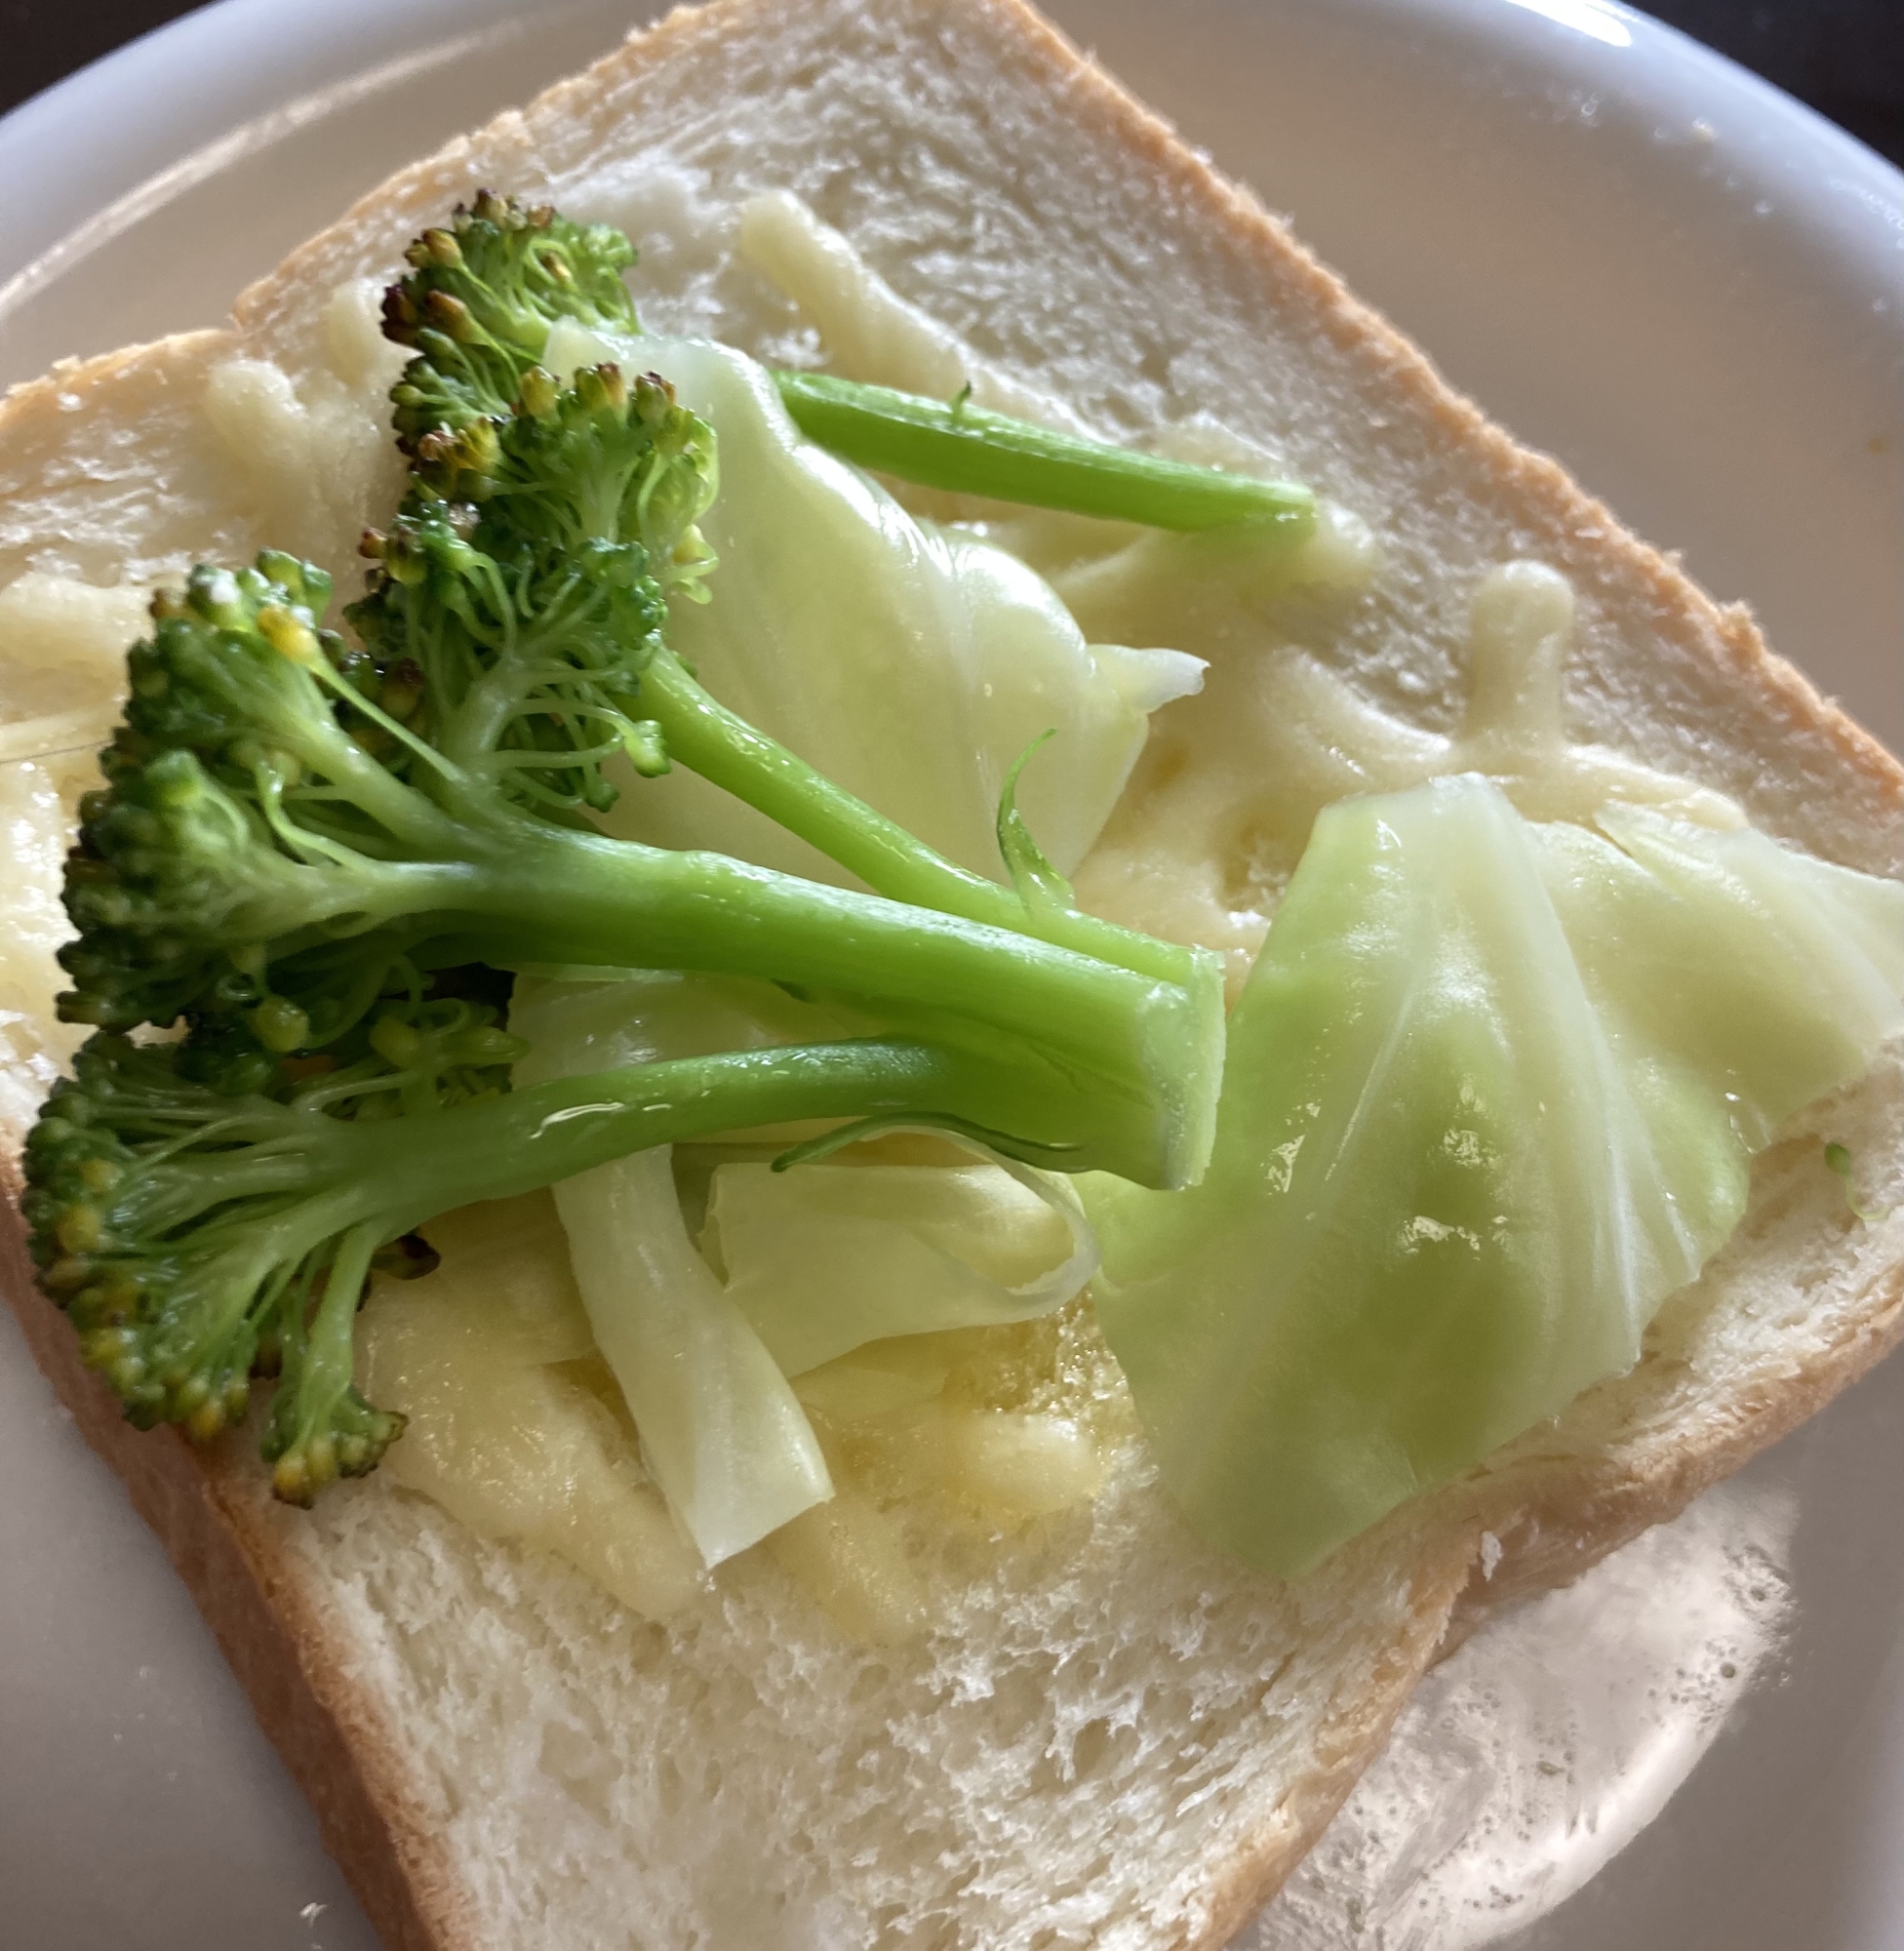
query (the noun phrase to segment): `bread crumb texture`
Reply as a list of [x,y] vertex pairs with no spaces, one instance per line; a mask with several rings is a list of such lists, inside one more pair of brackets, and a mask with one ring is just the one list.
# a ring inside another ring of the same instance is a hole
[[1398,1560],[1375,1566],[1350,1553],[1298,1591],[1248,1576],[1195,1545],[1161,1503],[1133,1451],[1107,1493],[1071,1520],[1035,1526],[1009,1544],[958,1539],[921,1565],[935,1629],[921,1642],[874,1650],[848,1641],[769,1555],[750,1554],[666,1627],[642,1624],[551,1557],[480,1544],[421,1499],[367,1483],[286,1532],[410,1750],[419,1800],[471,1878],[494,1943],[526,1947],[1006,1945],[1145,1947],[1202,1935],[1211,1880],[1241,1833],[1277,1829],[1284,1793],[1313,1768],[1336,1699],[1389,1692],[1395,1648],[1414,1637],[1409,1581]]

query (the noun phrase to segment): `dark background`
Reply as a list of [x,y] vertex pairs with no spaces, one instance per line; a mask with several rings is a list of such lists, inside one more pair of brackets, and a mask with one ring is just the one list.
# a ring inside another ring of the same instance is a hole
[[[1802,99],[1896,162],[1904,162],[1904,0],[1658,0],[1646,10],[1738,60]],[[0,0],[0,113],[137,35],[192,9],[174,0]]]

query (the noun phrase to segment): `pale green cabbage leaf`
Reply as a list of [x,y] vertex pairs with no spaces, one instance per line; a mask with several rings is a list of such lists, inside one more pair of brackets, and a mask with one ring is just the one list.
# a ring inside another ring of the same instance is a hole
[[790,1377],[867,1343],[892,1336],[1019,1322],[1051,1311],[1081,1293],[1096,1268],[1095,1243],[1071,1183],[972,1145],[974,1162],[967,1165],[817,1164],[780,1173],[754,1163],[723,1164],[713,1175],[708,1215],[710,1237],[726,1274],[726,1290]]
[[[640,1153],[560,1183],[553,1192],[588,1324],[640,1433],[643,1459],[676,1520],[711,1567],[831,1495],[831,1481],[808,1417],[786,1379],[875,1339],[1026,1320],[1052,1310],[1082,1291],[1096,1267],[1095,1243],[1071,1181],[1000,1157],[977,1143],[935,1131],[919,1134],[971,1154],[970,1165],[817,1163],[779,1173],[761,1163],[721,1164],[711,1177],[708,1229],[720,1271],[699,1251],[684,1220],[668,1148]],[[516,1069],[519,1081],[838,1036],[848,1024],[763,982],[659,972],[590,982],[521,978],[509,1021],[531,1048]]]
[[1413,1493],[1448,1480],[1638,1357],[1643,1332],[1666,1295],[1695,1277],[1743,1214],[1751,1157],[1797,1110],[1857,1077],[1904,1023],[1904,888],[1792,852],[1751,829],[1718,832],[1633,808],[1606,808],[1596,830],[1527,822],[1495,786],[1470,775],[1324,811],[1232,1019],[1213,1165],[1198,1189],[1166,1196],[1096,1178],[1085,1194],[1104,1251],[1096,1304],[1172,1493],[1205,1535],[1260,1567],[1295,1576]]
[[[765,369],[739,352],[705,340],[606,338],[566,322],[553,331],[545,356],[559,371],[606,358],[662,375],[718,434],[721,491],[699,527],[720,560],[706,583],[672,600],[667,638],[715,698],[969,870],[1000,878],[996,826],[1001,792],[1012,765],[1046,732],[1057,733],[1025,771],[1017,800],[1047,857],[1067,873],[1095,840],[1143,746],[1150,711],[1200,687],[1204,662],[1177,651],[1089,646],[1065,607],[1034,570],[979,537],[916,521],[879,485],[800,434]],[[628,792],[607,821],[615,832],[659,845],[703,847],[833,882],[842,870],[697,776],[679,770]]]
[[[658,1146],[561,1182],[553,1191],[576,1283],[597,1347],[614,1374],[640,1435],[643,1460],[677,1522],[711,1568],[833,1494],[830,1476],[808,1417],[768,1349],[701,1256],[688,1231],[676,1194],[669,1148]],[[516,1069],[519,1082],[590,1073],[626,1064],[800,1040],[808,1011],[766,986],[726,978],[663,975],[593,984],[519,982],[510,1024],[531,1046]]]

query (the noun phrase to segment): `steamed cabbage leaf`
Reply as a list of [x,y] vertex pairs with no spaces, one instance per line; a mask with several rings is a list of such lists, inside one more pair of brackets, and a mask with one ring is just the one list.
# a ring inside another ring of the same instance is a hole
[[[1095,1246],[1071,1182],[934,1132],[934,1147],[955,1143],[975,1154],[970,1165],[817,1163],[780,1174],[751,1162],[721,1164],[711,1177],[708,1235],[720,1257],[718,1273],[688,1232],[667,1149],[635,1154],[559,1184],[553,1193],[588,1323],[641,1435],[643,1461],[707,1566],[716,1565],[832,1494],[831,1480],[804,1409],[786,1380],[874,1339],[1026,1320],[1054,1309],[1080,1292],[1095,1268]],[[510,1025],[531,1044],[517,1076],[578,1075],[629,1063],[827,1039],[852,1029],[850,1021],[763,982],[706,975],[635,972],[612,980],[519,980]]]
[[[594,1169],[556,1185],[554,1196],[589,1326],[640,1433],[643,1460],[678,1523],[711,1568],[832,1494],[832,1482],[808,1417],[772,1355],[697,1252],[682,1215],[671,1170],[671,1148],[657,1147]],[[759,983],[663,975],[605,983],[520,984],[510,1022],[532,1047],[516,1072],[520,1079],[585,1074],[624,1064],[798,1040],[803,1006]]]
[[1098,1178],[1086,1191],[1104,1253],[1096,1304],[1172,1493],[1208,1537],[1262,1568],[1295,1576],[1413,1493],[1447,1481],[1639,1356],[1642,1333],[1667,1294],[1694,1278],[1744,1213],[1751,1154],[1805,1104],[1853,1080],[1904,1023],[1904,888],[1793,853],[1750,829],[1720,833],[1633,808],[1606,808],[1596,830],[1527,822],[1493,784],[1469,775],[1325,810],[1233,1016],[1214,1161],[1201,1187],[1164,1196]]
[[[720,560],[708,582],[672,600],[667,638],[714,697],[831,778],[972,871],[1001,877],[996,828],[1000,796],[1014,761],[1049,731],[1058,734],[1024,771],[1017,802],[1048,858],[1068,873],[1099,833],[1145,741],[1150,711],[1201,686],[1203,661],[1175,651],[1089,646],[1066,608],[1034,570],[978,537],[914,520],[882,487],[799,433],[766,370],[739,352],[708,341],[645,337],[618,340],[565,322],[554,331],[544,357],[561,369],[609,358],[660,373],[718,434],[721,492],[698,526]],[[839,880],[841,869],[708,782],[679,769],[625,795],[608,821],[615,831],[657,845],[711,848],[816,879]]]
[[1069,1181],[989,1154],[968,1165],[819,1164],[781,1173],[752,1162],[723,1165],[713,1175],[708,1226],[726,1273],[726,1290],[789,1376],[795,1376],[875,1339],[1025,1321],[1059,1307],[1082,1290],[1096,1267],[1094,1244]]
[[641,1436],[643,1457],[678,1520],[712,1568],[833,1494],[831,1479],[808,1418],[771,1353],[699,1254],[684,1224],[666,1146],[600,1166],[557,1186],[555,1198],[597,1345],[615,1375]]

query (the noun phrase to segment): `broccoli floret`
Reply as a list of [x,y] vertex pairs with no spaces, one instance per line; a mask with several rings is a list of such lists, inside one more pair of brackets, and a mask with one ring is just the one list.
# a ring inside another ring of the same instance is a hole
[[337,1165],[352,1123],[379,1124],[497,1097],[521,1047],[483,1005],[448,999],[388,1007],[337,1056],[287,1065],[229,1022],[177,1044],[142,1047],[109,1031],[94,1037],[76,1058],[74,1080],[57,1085],[27,1141],[25,1210],[43,1286],[72,1315],[86,1362],[104,1373],[136,1424],[181,1423],[202,1442],[246,1415],[253,1374],[282,1373],[263,1445],[280,1494],[300,1502],[322,1481],[373,1468],[404,1420],[367,1405],[351,1386],[350,1322],[372,1265],[408,1277],[435,1264],[423,1243],[338,1211]]
[[411,273],[384,293],[383,329],[390,339],[418,350],[392,393],[399,443],[410,454],[428,433],[508,414],[526,370],[540,360],[551,324],[565,316],[603,330],[633,331],[637,320],[621,272],[636,259],[626,236],[609,225],[576,226],[546,206],[531,208],[483,190],[470,207],[457,207],[449,227],[428,229],[406,253]]
[[613,363],[579,370],[566,387],[538,366],[526,370],[504,418],[471,420],[458,429],[440,428],[418,441],[412,478],[423,498],[479,504],[487,518],[479,543],[503,560],[519,549],[574,555],[611,541],[640,543],[646,570],[661,588],[698,583],[715,560],[694,526],[715,498],[719,477],[713,429],[677,402],[671,384],[654,373],[629,378]]
[[456,762],[489,770],[505,792],[559,819],[611,806],[617,795],[601,767],[620,751],[649,773],[669,763],[660,730],[640,715],[643,674],[660,648],[666,609],[662,582],[694,583],[713,562],[694,526],[716,491],[713,434],[652,376],[628,384],[613,365],[580,373],[567,389],[533,368],[514,417],[427,436],[415,470],[416,487],[388,534],[367,532],[361,547],[374,564],[370,594],[346,613],[383,687],[396,683],[410,728]]
[[[386,727],[398,722],[351,688],[343,645],[313,625],[329,594],[328,577],[285,557],[264,557],[254,572],[195,571],[183,593],[154,599],[154,635],[132,650],[127,716],[100,761],[108,784],[82,800],[79,842],[68,860],[64,901],[80,936],[60,952],[77,988],[60,1003],[67,1019],[114,1027],[170,1022],[188,1010],[251,1007],[258,1040],[282,1052],[332,1039],[359,1019],[380,991],[401,951],[337,907],[352,884],[375,905],[385,856],[448,841],[453,824],[438,807],[399,779],[340,725],[333,700],[345,698]],[[266,985],[266,947],[283,954],[309,947],[332,1008],[320,1027],[299,1022]]]
[[[981,921],[803,882],[707,854],[667,852],[602,837],[580,816],[613,796],[600,766],[617,749],[654,755],[647,722],[661,606],[640,540],[587,537],[561,482],[584,475],[598,525],[640,528],[644,490],[694,446],[654,442],[671,408],[659,393],[598,380],[504,425],[483,502],[445,502],[420,490],[377,550],[375,593],[353,611],[362,652],[317,624],[329,588],[319,571],[268,554],[251,572],[195,571],[182,596],[159,599],[152,640],[135,649],[126,723],[104,760],[108,785],[85,802],[66,896],[80,937],[61,953],[76,987],[60,1003],[67,1018],[121,1029],[187,1015],[241,1013],[258,1040],[279,1053],[327,1047],[405,970],[466,961],[692,969],[757,976],[868,1003],[886,1026],[938,1038],[1003,1040],[1096,1081],[1098,1101],[1076,1139],[1095,1151],[1115,1129],[1110,1168],[1148,1183],[1180,1183],[1202,1168],[1220,1059],[1220,995],[1211,959],[1074,916],[1084,949],[1029,938],[1051,910],[985,883]],[[898,829],[836,793],[877,842]],[[740,726],[748,752],[779,750]],[[956,894],[969,878],[937,862]],[[937,861],[912,841],[908,861]],[[1089,952],[1103,937],[1121,960]]]
[[387,1005],[330,1057],[278,1059],[227,1023],[218,1035],[145,1047],[112,1031],[96,1034],[77,1055],[73,1080],[56,1086],[27,1142],[25,1211],[42,1287],[71,1316],[87,1363],[103,1374],[136,1424],[177,1423],[204,1441],[245,1417],[255,1374],[279,1374],[262,1444],[278,1496],[303,1504],[331,1477],[368,1472],[402,1429],[402,1418],[369,1405],[352,1386],[351,1327],[371,1271],[426,1272],[434,1260],[413,1232],[436,1214],[471,1202],[525,1193],[632,1151],[734,1129],[813,1118],[986,1115],[1016,1099],[1024,1122],[1037,1124],[1039,1095],[1063,1083],[984,1058],[896,1039],[865,1039],[663,1062],[505,1093],[506,1065],[521,1048],[479,1003],[444,999]]

